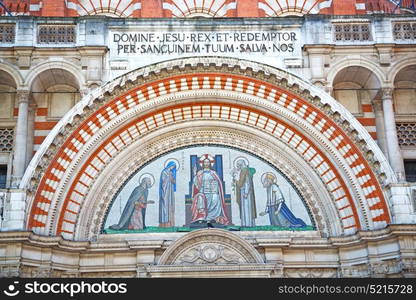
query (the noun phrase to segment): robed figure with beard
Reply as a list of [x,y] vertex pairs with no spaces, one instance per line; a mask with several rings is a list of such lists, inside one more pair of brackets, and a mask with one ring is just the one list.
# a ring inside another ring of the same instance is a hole
[[203,155],[200,160],[203,169],[195,173],[193,180],[193,190],[192,197],[193,201],[191,209],[192,217],[191,223],[216,223],[222,225],[230,225],[230,220],[227,215],[222,182],[217,173],[212,168],[212,163],[208,155]]

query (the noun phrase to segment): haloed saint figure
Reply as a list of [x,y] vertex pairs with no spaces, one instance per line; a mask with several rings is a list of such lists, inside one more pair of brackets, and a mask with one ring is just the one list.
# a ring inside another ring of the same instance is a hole
[[236,200],[239,206],[241,222],[241,226],[246,227],[251,227],[255,226],[255,220],[257,217],[255,195],[254,189],[253,176],[256,171],[254,168],[250,168],[248,164],[248,160],[243,158],[236,159],[236,167],[232,172],[233,180],[233,184],[236,190]]
[[264,173],[262,180],[263,186],[266,190],[267,199],[265,211],[260,214],[263,215],[269,214],[270,225],[274,226],[287,227],[306,227],[305,223],[301,218],[296,218],[289,208],[285,203],[285,199],[283,194],[280,188],[275,175],[271,173]]
[[159,227],[171,227],[175,226],[175,221],[174,217],[175,213],[175,200],[176,182],[176,178],[177,164],[173,161],[169,161],[161,173],[159,187]]
[[148,191],[153,185],[151,177],[143,177],[141,180],[139,185],[132,191],[119,220],[118,224],[110,226],[110,229],[117,230],[121,230],[125,229],[132,230],[145,229],[145,220],[146,210],[147,204],[151,204],[155,201],[148,201]]
[[195,145],[182,148],[163,154],[134,171],[123,184],[113,198],[103,225],[103,232],[110,234],[129,233],[139,234],[153,232],[185,232],[191,230],[210,227],[244,231],[293,229],[300,230],[312,230],[314,226],[304,199],[296,188],[279,170],[260,158],[234,148],[215,145]]
[[203,169],[198,171],[194,175],[192,197],[193,200],[191,209],[192,215],[192,223],[216,223],[222,225],[230,225],[230,220],[226,213],[226,209],[224,196],[224,192],[221,180],[216,172],[212,168],[213,160],[209,155],[205,154],[200,158],[199,162]]

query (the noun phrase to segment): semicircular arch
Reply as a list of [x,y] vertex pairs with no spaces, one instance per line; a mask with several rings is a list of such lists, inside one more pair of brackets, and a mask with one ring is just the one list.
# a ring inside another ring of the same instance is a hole
[[381,88],[386,80],[387,79],[385,74],[376,63],[368,60],[358,59],[343,59],[333,64],[327,76],[327,81],[332,86],[335,79],[337,75],[345,69],[349,67],[361,67],[368,70],[370,72],[375,75],[380,85],[379,88]]
[[[34,162],[42,160],[43,165],[39,164],[25,175],[22,185],[29,185],[31,191],[28,224],[29,229],[41,231],[46,234],[70,232],[68,238],[73,238],[75,233],[63,228],[65,215],[56,216],[62,204],[86,195],[76,187],[87,184],[82,179],[88,167],[99,159],[92,154],[101,155],[96,151],[92,151],[86,145],[100,138],[101,150],[105,148],[98,133],[108,129],[112,139],[118,138],[117,134],[124,134],[126,139],[132,138],[129,128],[134,125],[140,134],[176,120],[210,119],[217,118],[231,122],[244,121],[245,126],[259,128],[285,141],[288,145],[300,151],[303,159],[313,163],[316,169],[326,165],[325,170],[318,171],[336,201],[346,201],[352,213],[343,216],[345,233],[352,233],[361,228],[378,228],[390,223],[388,204],[385,199],[381,184],[383,177],[394,180],[391,170],[377,147],[359,123],[341,106],[332,98],[292,75],[270,67],[251,62],[231,59],[222,61],[211,58],[200,64],[183,65],[184,61],[172,61],[159,64],[162,68],[146,67],[121,77],[82,100],[56,129]],[[76,170],[78,175],[68,186],[68,181],[74,174],[69,173]],[[193,104],[185,103],[177,97],[193,100]],[[85,170],[75,168],[80,162],[84,162]],[[241,105],[245,101],[250,101],[251,105]],[[123,137],[118,148],[123,149]],[[307,137],[311,134],[315,136],[314,141]],[[213,101],[208,101],[203,97],[210,96]],[[217,100],[228,98],[228,102]],[[355,190],[351,195],[349,189]]]
[[264,260],[256,249],[244,239],[228,231],[219,229],[207,229],[203,230],[198,230],[190,233],[180,238],[170,245],[160,258],[157,265],[173,265],[177,263],[181,256],[188,251],[196,246],[203,244],[213,244],[222,245],[228,248],[236,254],[237,258],[241,257],[243,263],[253,263],[264,264]]
[[34,82],[39,75],[44,72],[53,69],[60,69],[70,73],[73,77],[77,81],[79,89],[81,90],[85,89],[85,77],[81,70],[74,64],[70,62],[63,60],[49,60],[44,62],[43,62],[32,69],[27,75],[25,79],[25,85],[31,88]]
[[0,71],[2,71],[6,73],[13,78],[14,82],[16,86],[14,87],[18,90],[21,89],[24,83],[23,80],[23,78],[20,72],[13,66],[5,62],[1,62],[0,60]]

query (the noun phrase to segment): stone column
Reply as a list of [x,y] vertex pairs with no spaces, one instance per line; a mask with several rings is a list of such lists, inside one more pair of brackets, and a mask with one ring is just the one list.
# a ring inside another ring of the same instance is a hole
[[34,129],[35,122],[37,105],[33,101],[29,106],[28,122],[27,143],[26,157],[25,168],[26,169],[30,162],[33,156],[34,146],[34,137],[35,131],[34,133],[35,127]]
[[393,169],[397,176],[399,181],[405,181],[404,164],[401,152],[398,141],[395,118],[393,107],[393,88],[383,88],[382,91],[382,102],[384,114],[385,137],[387,142],[387,150],[389,155],[389,161]]
[[387,144],[385,132],[384,118],[383,111],[383,107],[382,100],[380,99],[373,99],[372,104],[375,116],[376,125],[377,141],[378,144],[387,159],[389,158],[387,147]]
[[15,141],[14,152],[13,164],[12,181],[12,187],[17,188],[20,182],[25,170],[26,161],[27,141],[28,118],[29,100],[29,91],[17,91],[16,97],[18,104],[18,117],[16,127]]

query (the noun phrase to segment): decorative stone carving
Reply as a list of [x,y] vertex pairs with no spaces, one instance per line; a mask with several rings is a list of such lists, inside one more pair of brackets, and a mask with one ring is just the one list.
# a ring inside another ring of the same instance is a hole
[[79,277],[84,278],[134,278],[136,277],[136,273],[127,271],[125,272],[113,271],[109,271],[107,272],[89,272],[81,273]]
[[385,99],[391,99],[393,97],[394,89],[392,88],[384,88],[380,91],[382,92],[382,97],[383,101]]
[[19,265],[17,264],[8,264],[6,265],[0,265],[0,278],[6,278],[15,277],[19,277],[20,275]]
[[10,128],[0,128],[0,152],[12,152],[13,150],[14,129]]
[[284,269],[284,277],[293,278],[336,278],[338,277],[338,273],[337,269],[325,268],[293,268],[288,269]]
[[283,266],[283,264],[281,263],[276,263],[274,266],[273,270],[270,273],[270,277],[275,278],[280,278],[284,277]]
[[17,102],[18,104],[23,103],[29,103],[29,99],[30,93],[28,90],[19,90],[18,92],[17,90],[16,96]]
[[369,273],[368,266],[367,264],[358,264],[360,265],[346,266],[342,266],[341,268],[340,277],[351,278],[363,278],[368,277]]
[[237,252],[235,250],[223,245],[211,243],[204,243],[189,249],[178,257],[174,264],[180,264],[178,265],[187,264],[237,264],[246,262],[244,258]]
[[51,278],[78,278],[80,277],[80,273],[77,271],[69,271],[57,270],[53,269],[51,273]]
[[416,273],[416,259],[410,258],[405,258],[407,259],[402,259],[402,269],[404,273]]
[[385,277],[388,275],[401,273],[403,268],[403,266],[402,262],[397,259],[390,259],[392,260],[388,260],[372,263],[369,266],[369,276],[372,277]]
[[397,259],[393,259],[389,260],[381,261],[377,262],[373,262],[368,264],[362,264],[349,266],[345,266],[341,267],[341,276],[344,277],[365,278],[366,277],[385,277],[389,275],[399,274],[403,271],[405,264],[404,262]]
[[[59,237],[40,236],[29,232],[0,232],[0,251],[3,255],[0,267],[0,277],[168,277],[337,277],[416,277],[416,261],[413,249],[413,238],[416,233],[416,225],[399,225],[395,224],[386,229],[371,231],[361,231],[359,234],[334,238],[288,237],[282,238],[277,232],[272,240],[265,240],[263,233],[241,232],[231,232],[218,229],[197,230],[186,234],[175,232],[175,239],[159,233],[146,236],[132,234],[127,236],[113,235],[101,236],[98,242],[84,242],[66,241]],[[185,258],[189,261],[194,251],[199,256],[202,250],[204,260],[180,264],[177,259]],[[383,256],[391,256],[393,251],[397,251],[394,259],[382,260]],[[233,256],[243,258],[245,262],[233,263]],[[299,260],[299,252],[305,252],[305,260]],[[346,258],[341,267],[337,269],[336,264]],[[46,256],[45,247],[54,249]],[[229,259],[230,263],[223,262],[221,256]],[[369,257],[369,247],[375,253]]]
[[393,31],[393,36],[395,40],[402,40],[407,41],[412,40],[416,40],[416,22],[400,21],[398,22],[394,22]]
[[195,231],[188,234],[178,240],[170,246],[160,258],[158,265],[175,265],[190,264],[194,265],[207,264],[231,264],[254,263],[264,263],[263,259],[254,247],[241,238],[225,230],[215,229],[204,229]]
[[138,267],[137,265],[136,273],[137,271],[136,277],[139,278],[145,278],[149,277],[149,274],[145,265],[139,265]]
[[[53,271],[50,266],[40,266],[36,267],[23,265],[21,267],[21,275],[22,277],[33,278],[46,278],[55,277]],[[55,273],[56,277],[59,275]]]
[[416,123],[412,122],[408,122],[404,123],[396,123],[396,128],[398,136],[400,146],[416,146]]

